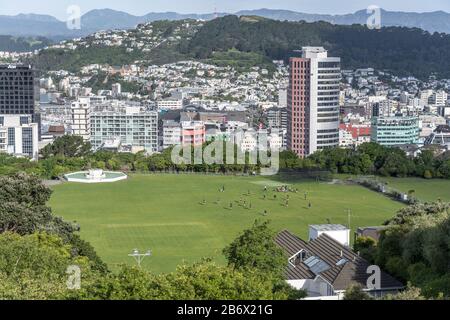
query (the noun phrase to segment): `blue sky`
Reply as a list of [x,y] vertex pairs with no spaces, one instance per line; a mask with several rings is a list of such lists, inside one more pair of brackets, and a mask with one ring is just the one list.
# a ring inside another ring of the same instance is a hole
[[444,0],[331,0],[249,0],[193,0],[189,1],[183,0],[93,0],[0,0],[0,14],[9,15],[21,13],[39,13],[52,15],[65,20],[67,7],[74,4],[80,6],[83,13],[93,9],[108,8],[125,11],[137,15],[142,15],[149,12],[172,11],[183,13],[200,13],[213,12],[216,7],[219,12],[234,12],[245,9],[271,8],[292,10],[313,13],[349,13],[361,9],[366,8],[370,5],[377,5],[388,10],[409,11],[415,11],[419,12],[441,10],[450,12],[450,0]]

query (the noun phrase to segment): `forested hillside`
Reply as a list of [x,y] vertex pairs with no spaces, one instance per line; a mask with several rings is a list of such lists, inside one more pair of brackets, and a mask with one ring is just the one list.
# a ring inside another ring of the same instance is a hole
[[[390,71],[399,76],[410,75],[425,79],[434,72],[439,78],[450,78],[450,35],[437,33],[431,34],[419,29],[396,27],[383,28],[379,30],[371,30],[362,25],[343,26],[335,25],[325,22],[284,22],[257,17],[248,17],[227,16],[201,24],[186,20],[194,30],[185,30],[190,36],[178,36],[175,41],[170,42],[160,39],[161,44],[146,52],[138,50],[129,51],[126,42],[120,47],[113,47],[95,45],[89,46],[80,46],[75,50],[46,50],[32,61],[41,69],[55,68],[64,68],[75,71],[83,65],[91,63],[99,63],[120,65],[133,63],[138,60],[142,60],[148,64],[168,63],[186,59],[195,59],[223,65],[224,57],[222,53],[227,54],[225,61],[231,65],[241,65],[240,56],[246,59],[245,64],[266,65],[272,60],[286,60],[303,46],[324,46],[331,54],[342,58],[343,68],[355,68],[372,67],[376,69]],[[164,39],[174,39],[173,30],[179,22],[166,22],[162,25],[167,29],[163,34]],[[231,49],[235,49],[232,58],[229,54]],[[245,53],[240,55],[237,51]]]
[[0,51],[30,52],[35,50],[43,48],[51,43],[51,41],[47,39],[42,37],[36,38],[28,38],[20,37],[16,38],[16,37],[0,35]]
[[387,69],[399,75],[414,75],[418,77],[427,77],[431,72],[435,72],[441,77],[450,77],[450,35],[436,33],[432,34],[419,29],[393,27],[371,30],[362,25],[342,26],[334,25],[324,22],[307,23],[303,22],[284,22],[255,17],[243,17],[229,16],[206,23],[190,42],[186,52],[197,58],[207,58],[215,51],[224,51],[233,48],[246,52],[254,52],[262,54],[272,59],[286,59],[303,46],[325,46],[331,54],[342,58],[344,68],[373,67],[377,69]]

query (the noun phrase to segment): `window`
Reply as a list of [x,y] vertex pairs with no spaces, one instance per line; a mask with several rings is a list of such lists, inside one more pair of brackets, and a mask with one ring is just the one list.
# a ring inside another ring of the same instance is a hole
[[31,158],[33,155],[33,135],[32,128],[23,128],[22,131],[22,149],[23,153],[29,155]]
[[15,128],[8,128],[8,146],[15,146]]
[[29,118],[26,116],[21,116],[20,119],[20,123],[21,127],[22,125],[29,124]]
[[330,266],[325,262],[319,258],[315,256],[313,256],[304,261],[304,264],[308,267],[310,271],[317,275],[330,269]]

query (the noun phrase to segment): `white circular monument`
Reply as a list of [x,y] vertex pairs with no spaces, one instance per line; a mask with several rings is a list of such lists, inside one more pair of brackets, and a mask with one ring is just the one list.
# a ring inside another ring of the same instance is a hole
[[101,169],[92,169],[92,170],[80,172],[72,173],[64,175],[64,178],[69,182],[85,183],[89,184],[98,183],[110,183],[125,180],[128,178],[127,175],[121,172],[116,172],[104,171]]

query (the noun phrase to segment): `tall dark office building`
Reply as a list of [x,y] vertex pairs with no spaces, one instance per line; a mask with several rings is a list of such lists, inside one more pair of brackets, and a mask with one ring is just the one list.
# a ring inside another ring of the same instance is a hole
[[33,119],[35,116],[35,97],[34,74],[33,68],[29,65],[0,65],[0,114],[9,115],[21,114],[24,115],[33,115]]

